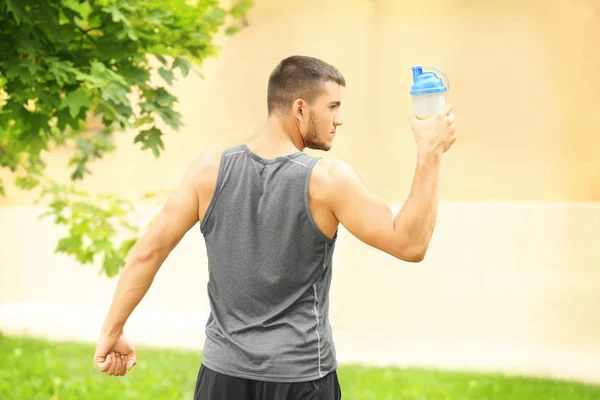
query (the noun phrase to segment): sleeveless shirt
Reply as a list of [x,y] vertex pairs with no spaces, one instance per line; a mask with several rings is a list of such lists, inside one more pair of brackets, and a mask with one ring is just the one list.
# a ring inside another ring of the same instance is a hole
[[309,209],[308,189],[311,172],[318,159],[300,151],[272,159],[265,159],[252,152],[247,145],[243,144],[222,151],[215,191],[200,226],[207,249],[209,278],[207,289],[211,312],[205,327],[206,337],[202,361],[208,368],[227,375],[256,380],[279,382],[299,382],[319,379],[337,368],[336,355],[329,318],[329,293],[332,275],[332,259],[338,231],[331,240],[319,230]]

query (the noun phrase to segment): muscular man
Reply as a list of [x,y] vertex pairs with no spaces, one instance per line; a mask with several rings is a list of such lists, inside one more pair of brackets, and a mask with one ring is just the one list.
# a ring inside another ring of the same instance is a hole
[[421,120],[410,114],[409,119],[417,145],[417,164],[410,193],[399,213],[394,215],[386,203],[367,189],[352,168],[340,160],[312,157],[301,151],[306,148],[329,151],[341,122],[341,93],[346,81],[336,68],[316,58],[293,56],[281,61],[271,74],[268,84],[268,119],[262,133],[252,141],[219,151],[208,151],[200,155],[188,170],[176,192],[169,198],[157,219],[134,247],[120,277],[109,312],[102,327],[94,359],[98,369],[110,375],[123,375],[136,364],[134,349],[123,335],[125,322],[149,288],[160,266],[187,231],[199,222],[206,243],[209,274],[208,293],[211,310],[206,326],[206,340],[195,391],[195,400],[250,400],[341,399],[341,391],[336,373],[337,363],[328,312],[333,253],[340,223],[361,241],[404,261],[419,262],[424,258],[435,226],[438,206],[438,181],[441,158],[456,139],[451,106],[447,106],[440,114]]

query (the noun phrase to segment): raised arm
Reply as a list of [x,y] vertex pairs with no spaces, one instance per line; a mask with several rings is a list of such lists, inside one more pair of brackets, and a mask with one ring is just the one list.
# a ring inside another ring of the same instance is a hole
[[419,121],[413,116],[409,117],[418,146],[417,165],[409,195],[398,214],[394,216],[387,203],[369,191],[352,168],[342,161],[334,160],[326,160],[321,168],[326,171],[325,175],[329,181],[328,200],[331,210],[341,224],[351,233],[366,244],[379,249],[397,258],[411,262],[419,262],[424,259],[436,224],[438,204],[439,171],[443,153],[449,148],[456,139],[454,130],[452,109],[449,105],[443,112],[424,121]]

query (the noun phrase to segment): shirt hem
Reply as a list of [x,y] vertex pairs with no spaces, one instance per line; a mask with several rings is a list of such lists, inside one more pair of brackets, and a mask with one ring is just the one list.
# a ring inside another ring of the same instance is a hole
[[305,377],[286,377],[263,375],[254,375],[236,371],[232,371],[216,366],[209,361],[203,358],[202,362],[206,367],[219,373],[235,377],[260,381],[287,383],[294,382],[304,382],[311,381],[323,378],[328,374],[336,370],[338,366],[336,361],[331,369],[326,372],[322,372],[322,377],[318,372],[317,374]]

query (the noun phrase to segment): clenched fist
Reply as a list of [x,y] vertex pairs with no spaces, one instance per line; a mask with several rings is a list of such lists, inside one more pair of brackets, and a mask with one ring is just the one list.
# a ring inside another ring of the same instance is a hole
[[128,370],[129,372],[137,362],[135,352],[132,346],[122,334],[113,334],[101,333],[99,338],[94,356],[94,363],[99,370],[111,376],[124,376]]

